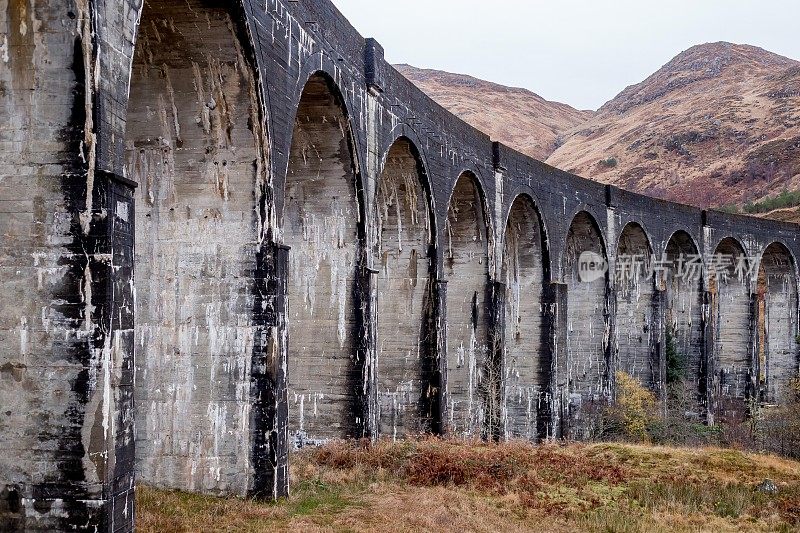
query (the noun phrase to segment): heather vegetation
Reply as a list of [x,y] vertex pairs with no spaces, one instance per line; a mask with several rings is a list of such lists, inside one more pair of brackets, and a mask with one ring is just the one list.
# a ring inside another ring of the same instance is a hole
[[686,377],[686,364],[669,333],[666,338],[668,395],[663,401],[624,372],[617,372],[615,401],[593,413],[588,420],[592,442],[565,442],[535,445],[525,442],[494,443],[426,438],[372,443],[368,441],[333,442],[325,446],[292,453],[292,497],[275,504],[232,498],[217,498],[140,486],[137,490],[137,528],[143,532],[168,531],[541,531],[638,532],[675,531],[794,531],[800,529],[800,464],[791,458],[800,459],[800,382],[794,384],[798,396],[783,408],[750,406],[750,419],[707,426],[696,411],[697,397]]
[[369,531],[791,531],[800,526],[800,463],[765,455],[715,448],[673,448],[615,443],[534,445],[518,442],[497,444],[426,439],[394,443],[342,442],[293,454],[292,495],[288,501],[272,504],[171,492],[142,487],[138,489],[138,522],[140,531]]

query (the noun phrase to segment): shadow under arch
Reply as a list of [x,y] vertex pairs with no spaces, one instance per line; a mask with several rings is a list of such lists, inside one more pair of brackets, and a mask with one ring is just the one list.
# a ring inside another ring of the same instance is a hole
[[368,301],[365,240],[364,192],[350,122],[341,92],[328,74],[318,71],[310,76],[299,99],[283,191],[282,230],[283,241],[289,248],[288,287],[288,317],[289,341],[288,366],[289,434],[296,447],[333,438],[358,438],[368,434],[369,385],[365,378],[371,324]]
[[584,438],[588,429],[584,423],[583,416],[592,404],[606,401],[609,396],[610,379],[609,312],[608,306],[609,286],[609,277],[606,245],[600,228],[593,216],[588,211],[580,211],[572,219],[566,239],[563,270],[567,286],[567,346],[570,413],[572,420],[570,428],[575,437]]
[[709,314],[711,323],[708,330],[713,339],[712,352],[709,364],[710,383],[714,405],[710,406],[716,422],[741,423],[748,410],[747,400],[754,398],[752,367],[753,333],[753,313],[751,297],[751,277],[748,273],[752,267],[741,242],[732,237],[724,237],[716,246],[711,257],[706,258],[706,266],[709,301]]
[[504,352],[502,386],[503,398],[505,439],[518,438],[534,441],[547,435],[551,357],[549,350],[549,324],[546,319],[543,303],[550,278],[549,249],[546,233],[542,218],[532,197],[526,193],[519,193],[513,201],[506,220],[501,263],[501,282],[505,288],[504,301]]
[[670,236],[665,248],[664,263],[657,274],[656,282],[659,289],[664,291],[665,309],[665,337],[666,383],[669,393],[669,401],[678,409],[699,421],[705,420],[708,408],[706,404],[707,390],[707,370],[705,362],[703,307],[704,302],[703,285],[704,270],[698,245],[690,234],[684,230],[677,230]]
[[395,438],[438,430],[438,394],[432,392],[438,379],[436,318],[437,308],[437,256],[435,215],[431,204],[430,184],[417,147],[408,137],[401,136],[394,141],[386,153],[378,180],[375,198],[375,233],[373,255],[373,265],[377,274],[377,381],[378,421],[380,433]]
[[443,249],[444,278],[447,282],[447,397],[448,427],[452,434],[469,438],[482,435],[489,410],[486,404],[490,395],[487,364],[489,360],[490,295],[489,278],[489,228],[484,194],[477,176],[466,170],[458,178],[451,194],[445,228],[446,243]]
[[[246,463],[261,464],[253,449],[259,445],[243,431],[251,425],[244,411],[223,413],[231,390],[251,392],[251,358],[257,357],[265,318],[248,297],[259,292],[253,273],[261,270],[259,247],[271,204],[267,188],[269,165],[263,88],[242,5],[196,0],[164,2],[144,1],[132,60],[125,138],[126,175],[140,185],[136,192],[134,264],[137,296],[136,337],[140,343],[134,392],[139,404],[149,406],[137,412],[137,426],[144,429],[137,438],[136,452],[140,478],[175,488],[193,486],[212,491],[231,491],[241,495],[260,484]],[[199,458],[189,450],[209,450]],[[269,490],[284,491],[278,480]],[[168,442],[183,443],[170,449]],[[238,403],[252,400],[237,396]]]
[[755,284],[757,303],[757,337],[756,352],[757,384],[760,402],[785,404],[794,392],[793,382],[798,376],[798,306],[797,261],[789,248],[781,242],[774,242],[765,248],[758,263],[758,276]]
[[541,247],[545,274],[544,278],[548,282],[552,281],[553,269],[551,262],[550,237],[549,229],[542,212],[539,207],[539,201],[530,192],[524,191],[515,194],[510,206],[505,215],[503,228],[507,229],[512,217],[512,212],[515,206],[519,206],[521,202],[525,203],[530,208],[530,212],[535,216],[535,220],[541,230],[541,237],[538,245]]
[[657,328],[655,283],[652,276],[653,254],[651,241],[645,229],[640,223],[633,221],[626,224],[619,236],[616,249],[615,275],[615,330],[616,370],[624,372],[632,377],[648,389],[660,391],[662,380],[660,360],[657,353],[656,346],[660,336]]
[[436,210],[436,202],[430,175],[428,170],[429,166],[424,151],[420,148],[421,144],[419,138],[411,127],[401,123],[390,135],[391,141],[382,156],[378,177],[382,176],[385,171],[393,151],[400,145],[407,149],[408,154],[414,159],[416,172],[419,183],[423,190],[428,211],[428,216],[431,222],[430,245],[437,251],[439,250],[438,217]]

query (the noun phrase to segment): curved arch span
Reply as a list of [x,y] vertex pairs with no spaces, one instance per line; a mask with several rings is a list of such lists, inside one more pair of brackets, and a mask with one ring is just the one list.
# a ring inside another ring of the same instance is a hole
[[364,237],[360,180],[349,134],[350,128],[340,91],[323,72],[311,76],[301,96],[295,121],[285,186],[282,232],[285,244],[290,247],[288,291],[289,367],[289,430],[296,447],[333,438],[362,437],[364,429],[363,399],[365,392],[357,354],[366,349],[360,331],[367,319],[362,313],[361,296],[357,290],[359,278],[362,274]]
[[701,419],[705,418],[707,407],[705,400],[706,394],[706,384],[703,378],[703,322],[702,318],[703,298],[703,277],[702,261],[697,244],[687,232],[680,230],[672,235],[667,244],[665,257],[668,268],[662,271],[657,282],[660,288],[665,291],[665,318],[666,376],[669,398],[674,407],[683,412],[692,413],[695,418]]
[[451,433],[467,437],[479,437],[486,424],[486,418],[490,410],[487,405],[491,392],[487,364],[489,360],[488,259],[488,225],[483,194],[476,176],[471,173],[463,173],[457,181],[450,199],[446,229],[446,243],[444,263],[445,278],[448,282],[447,291],[448,326],[447,331],[447,375],[449,424]]
[[378,396],[380,433],[394,438],[431,431],[435,423],[430,387],[438,368],[435,355],[435,335],[433,331],[436,266],[436,252],[434,243],[435,225],[426,185],[426,174],[416,148],[406,137],[400,137],[388,150],[384,166],[379,178],[375,203],[376,234],[373,263],[377,271],[377,310]]
[[[252,273],[258,269],[256,248],[261,239],[261,221],[254,221],[266,176],[265,136],[256,67],[249,52],[249,43],[240,42],[238,9],[200,0],[168,1],[145,1],[133,57],[125,139],[126,176],[137,182],[135,222],[136,337],[139,342],[136,386],[138,435],[136,449],[142,479],[173,487],[196,487],[216,491],[229,490],[226,479],[245,471],[250,451],[247,440],[240,437],[250,421],[225,406],[230,391],[250,390],[249,357],[259,330],[246,296],[254,292]],[[207,450],[199,457],[191,450]]]
[[631,375],[644,386],[652,390],[659,390],[662,380],[660,363],[656,350],[656,341],[658,337],[654,312],[656,303],[655,285],[652,276],[652,248],[649,238],[641,225],[635,222],[630,222],[623,228],[618,241],[616,253],[616,331],[617,369]]
[[609,361],[608,280],[606,246],[598,224],[588,211],[580,211],[572,220],[567,237],[564,264],[565,280],[568,286],[567,301],[567,346],[569,362],[568,374],[571,410],[575,419],[573,426],[576,432],[581,433],[585,428],[580,416],[588,410],[581,405],[605,401],[609,395]]
[[546,432],[544,418],[547,414],[547,390],[549,382],[549,359],[543,347],[548,343],[542,302],[545,284],[549,277],[549,258],[544,230],[538,211],[531,197],[521,193],[512,204],[505,229],[501,280],[505,287],[505,348],[503,397],[505,409],[505,437],[535,440]]
[[758,307],[758,342],[757,346],[758,370],[758,384],[761,400],[770,403],[785,403],[793,392],[792,381],[798,377],[798,295],[796,261],[790,250],[783,243],[776,242],[768,246],[763,252],[759,266],[756,288]]
[[708,288],[710,299],[711,332],[714,338],[711,368],[711,384],[714,392],[715,404],[713,408],[715,420],[732,422],[741,421],[747,410],[747,400],[753,396],[751,381],[752,318],[751,313],[751,283],[747,275],[750,265],[742,244],[734,238],[728,237],[718,243],[711,258],[706,261],[708,268]]

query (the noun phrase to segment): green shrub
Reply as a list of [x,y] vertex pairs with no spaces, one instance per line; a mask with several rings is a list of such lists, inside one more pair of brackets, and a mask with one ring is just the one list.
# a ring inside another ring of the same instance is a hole
[[733,204],[725,204],[727,205],[719,206],[718,210],[725,213],[736,214],[740,213],[740,209],[737,205]]
[[758,202],[749,202],[745,204],[744,211],[749,214],[767,213],[775,210],[800,206],[800,191],[791,191],[785,190],[776,196],[771,198],[767,198]]
[[686,355],[679,352],[677,346],[673,329],[667,326],[665,336],[666,366],[666,375],[667,385],[677,384],[687,379],[688,363]]
[[608,168],[615,168],[618,164],[616,157],[612,156],[605,158],[598,163],[601,166]]

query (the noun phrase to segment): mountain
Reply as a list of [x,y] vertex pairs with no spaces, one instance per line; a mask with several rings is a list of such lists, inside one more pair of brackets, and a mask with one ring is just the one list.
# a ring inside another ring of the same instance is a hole
[[441,104],[496,139],[559,168],[632,191],[703,207],[742,209],[752,213],[775,211],[771,216],[787,220],[800,220],[799,210],[788,208],[800,203],[800,172],[800,62],[752,46],[720,42],[695,46],[681,53],[645,80],[626,89],[594,113],[575,110],[564,104],[555,104],[522,89],[511,89],[465,76],[401,67],[400,71]]
[[549,164],[622,188],[702,207],[740,205],[758,200],[781,191],[800,187],[800,62],[751,46],[726,43],[698,45],[680,54],[641,83],[629,87],[601,107],[590,120],[566,134],[567,140],[546,160]]
[[561,134],[585,122],[592,116],[592,112],[577,110],[565,104],[549,101],[526,89],[512,88],[482,80],[469,76],[433,70],[421,69],[406,65],[395,65],[396,69],[436,101],[474,127],[489,134],[492,138],[540,160],[546,159],[555,149]]

